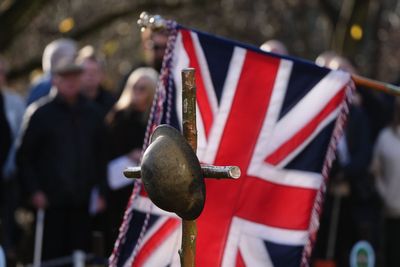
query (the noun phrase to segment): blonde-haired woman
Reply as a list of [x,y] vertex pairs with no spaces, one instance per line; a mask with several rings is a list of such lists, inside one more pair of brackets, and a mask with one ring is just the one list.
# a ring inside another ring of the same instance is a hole
[[123,91],[120,97],[114,107],[115,111],[121,110],[125,110],[131,108],[143,112],[147,110],[151,105],[157,81],[158,77],[158,73],[154,69],[146,67],[142,67],[133,71],[129,76]]
[[132,184],[126,184],[126,180],[122,177],[113,177],[114,174],[121,176],[122,172],[119,168],[128,163],[131,165],[135,163],[139,163],[147,122],[150,111],[157,82],[158,76],[157,72],[151,68],[138,68],[131,73],[120,97],[106,117],[106,123],[108,135],[108,143],[109,147],[108,151],[109,159],[109,178],[108,180],[110,189],[108,201],[111,234],[110,232],[111,243],[117,237],[118,231],[132,188]]
[[[139,68],[131,73],[120,97],[106,117],[106,124],[108,128],[110,145],[109,152],[110,159],[112,159],[128,153],[135,149],[141,149],[143,143],[144,133],[154,94],[157,82],[157,72],[151,68]],[[139,160],[139,158],[131,158],[134,160]]]

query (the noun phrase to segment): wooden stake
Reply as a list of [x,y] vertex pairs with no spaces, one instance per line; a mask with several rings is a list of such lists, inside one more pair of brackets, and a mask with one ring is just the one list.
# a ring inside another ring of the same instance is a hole
[[[196,97],[195,74],[195,70],[192,68],[182,69],[182,108],[183,134],[195,153],[197,149],[197,139],[196,116]],[[196,244],[197,232],[197,226],[195,220],[190,221],[186,220],[182,220],[182,242],[181,249],[179,252],[180,256],[181,266],[186,267],[194,267],[195,265]]]

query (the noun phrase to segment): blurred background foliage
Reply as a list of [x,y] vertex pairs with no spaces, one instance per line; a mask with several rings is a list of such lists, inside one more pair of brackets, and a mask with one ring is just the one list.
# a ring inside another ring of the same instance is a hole
[[152,14],[159,14],[166,18],[175,20],[180,24],[258,46],[265,41],[271,39],[278,39],[286,44],[291,55],[313,61],[322,51],[333,50],[348,58],[355,64],[362,75],[388,82],[397,82],[400,65],[400,50],[398,45],[400,38],[400,1],[394,0],[212,0],[122,0],[115,1],[99,0],[66,0],[62,1],[48,0],[0,0],[0,54],[10,62],[9,84],[24,95],[30,82],[41,70],[41,57],[45,45],[55,39],[63,36],[72,38],[78,41],[80,46],[91,44],[103,54],[107,65],[107,86],[114,89],[120,78],[141,57],[140,38],[140,29],[135,25],[141,11],[147,11]]

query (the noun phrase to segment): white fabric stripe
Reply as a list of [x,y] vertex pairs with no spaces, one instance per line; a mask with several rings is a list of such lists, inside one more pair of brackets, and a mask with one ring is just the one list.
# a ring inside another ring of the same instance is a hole
[[349,74],[341,71],[331,71],[304,97],[290,111],[279,121],[275,127],[274,132],[269,141],[270,143],[265,152],[265,158],[271,154],[300,130],[320,112],[327,104],[349,81]]
[[342,108],[342,105],[338,105],[340,106],[336,109],[322,121],[319,124],[312,134],[299,146],[293,151],[283,160],[277,165],[278,169],[280,166],[280,168],[284,166],[290,162],[293,159],[301,152],[302,152],[305,147],[324,129],[327,125],[336,119],[339,113]]
[[[285,170],[279,169],[286,164],[302,151],[307,144],[329,123],[336,117],[340,108],[337,109],[319,124],[315,132],[302,144],[297,148],[278,166],[273,166],[264,162],[265,158],[279,147],[278,143],[283,144],[287,139],[279,141],[278,139],[283,137],[289,138],[305,125],[303,124],[308,121],[304,119],[299,119],[299,114],[305,114],[296,109],[300,108],[308,111],[312,106],[314,112],[310,112],[307,118],[312,119],[311,115],[315,116],[326,104],[344,85],[348,80],[348,75],[342,72],[331,72],[313,89],[313,93],[306,96],[307,100],[303,102],[304,98],[291,112],[284,116],[290,118],[290,122],[293,126],[298,125],[295,132],[289,123],[281,124],[274,125],[278,118],[283,100],[290,74],[292,65],[288,62],[282,61],[278,73],[277,82],[274,86],[274,90],[268,112],[260,135],[248,171],[249,174],[274,183],[291,186],[295,186],[312,189],[318,189],[322,182],[322,175],[316,173],[301,171]],[[311,104],[310,101],[315,101],[317,104]],[[333,90],[325,90],[329,88]]]
[[[233,217],[230,227],[227,241],[225,247],[221,267],[232,267],[236,266],[236,259],[239,247],[243,258],[247,266],[273,266],[268,253],[267,249],[262,242],[263,240],[278,244],[293,246],[304,246],[308,238],[308,231],[290,230],[273,227],[256,223],[237,217]],[[265,251],[265,253],[261,252],[262,247]]]
[[179,226],[173,233],[169,235],[167,239],[156,249],[152,251],[152,255],[148,259],[143,265],[143,267],[163,267],[168,265],[172,267],[176,266],[176,267],[180,266],[179,259],[178,249],[177,249],[181,242],[181,235],[180,233],[181,231]]
[[[182,226],[178,228],[178,234],[173,244],[173,253],[172,258],[170,262],[170,267],[181,267],[181,264],[179,254],[178,252],[181,247],[182,235]],[[172,244],[171,242],[170,246]]]
[[[134,255],[131,255],[129,259],[125,261],[125,264],[124,262],[123,267],[129,267],[133,264],[131,262],[132,260],[132,256]],[[115,266],[117,266],[116,264]]]
[[[179,127],[181,127],[182,121],[182,85],[181,70],[185,68],[189,67],[189,58],[183,45],[182,40],[182,36],[180,32],[177,37],[175,49],[174,54],[175,56],[173,62],[173,75],[176,88],[175,96],[176,100],[175,106],[179,124]],[[200,160],[205,151],[206,151],[207,143],[204,127],[200,111],[197,106],[196,108],[197,113],[196,118],[198,134],[197,154]]]
[[292,61],[285,60],[281,60],[279,67],[267,113],[263,125],[261,132],[258,138],[257,142],[250,165],[248,169],[248,174],[274,183],[291,186],[296,186],[313,189],[318,189],[322,181],[321,175],[316,173],[299,171],[295,171],[281,170],[264,162],[266,149],[271,145],[271,136],[273,135],[276,122],[278,119],[286,92],[293,65]]
[[140,251],[149,239],[162,227],[169,218],[167,217],[160,217],[152,226],[148,228],[146,233],[140,245],[137,256],[140,252]]
[[203,158],[207,148],[207,141],[206,137],[205,130],[202,118],[198,105],[196,105],[196,117],[197,137],[197,150],[196,152],[197,156],[200,160]]
[[257,237],[246,235],[241,235],[239,246],[241,254],[246,266],[263,267],[274,267],[268,252],[264,243],[259,237]]
[[308,231],[292,230],[285,229],[273,227],[248,221],[241,218],[235,217],[233,220],[232,224],[239,222],[241,223],[241,231],[243,235],[248,235],[278,244],[293,246],[305,245],[308,239]]
[[153,214],[159,216],[166,216],[176,218],[180,218],[174,213],[168,212],[161,209],[154,205],[154,204],[149,198],[138,195],[133,201],[133,204],[131,205],[131,209],[145,213],[151,212]]
[[278,119],[286,92],[292,68],[294,62],[290,61],[281,59],[270,101],[265,119],[260,133],[258,138],[251,162],[249,167],[249,171],[253,175],[257,176],[256,172],[252,171],[253,165],[255,164],[257,165],[264,161],[266,148],[270,145],[270,137],[273,133],[276,122]]
[[236,265],[236,259],[238,251],[239,241],[241,236],[242,226],[242,220],[235,220],[236,218],[234,217],[231,222],[230,228],[229,231],[228,236],[224,250],[224,253],[221,265],[221,267],[235,267]]
[[205,154],[203,158],[201,158],[202,162],[209,164],[213,164],[219,147],[221,137],[222,137],[226,122],[230,112],[232,103],[236,92],[238,82],[240,78],[241,73],[246,54],[246,50],[242,48],[236,47],[234,49],[229,67],[229,70],[225,82],[222,95],[221,100],[219,111],[215,118],[214,117],[214,122],[209,134],[208,146]]
[[208,97],[208,102],[210,106],[214,116],[215,116],[218,110],[218,103],[213,84],[211,79],[207,61],[206,60],[204,53],[200,44],[200,42],[196,33],[194,32],[190,32],[192,39],[197,59],[200,67],[203,80],[203,83],[205,87],[206,93]]
[[[150,227],[146,233],[141,243],[138,251],[136,255],[137,255],[141,252],[140,251],[144,245],[154,233],[160,229],[165,222],[165,221],[169,219],[168,217],[160,217],[160,219],[155,222],[155,224]],[[134,254],[132,253],[130,256],[129,260],[128,260],[125,262],[124,267],[132,266],[131,265]]]
[[[258,164],[253,166],[252,172],[255,172],[255,176],[261,179],[277,184],[296,187],[300,187],[309,189],[313,189],[318,190],[322,182],[322,174],[313,172],[280,169],[274,166],[261,162]],[[250,171],[249,174],[253,175]]]

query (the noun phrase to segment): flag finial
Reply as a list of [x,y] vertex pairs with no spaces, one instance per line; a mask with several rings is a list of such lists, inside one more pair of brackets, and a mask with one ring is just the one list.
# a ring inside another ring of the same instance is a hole
[[153,15],[148,13],[144,11],[144,12],[141,13],[139,18],[137,22],[138,26],[142,29],[140,30],[143,31],[147,28],[149,28],[153,30],[157,30],[166,28],[166,21],[162,16],[158,15]]

